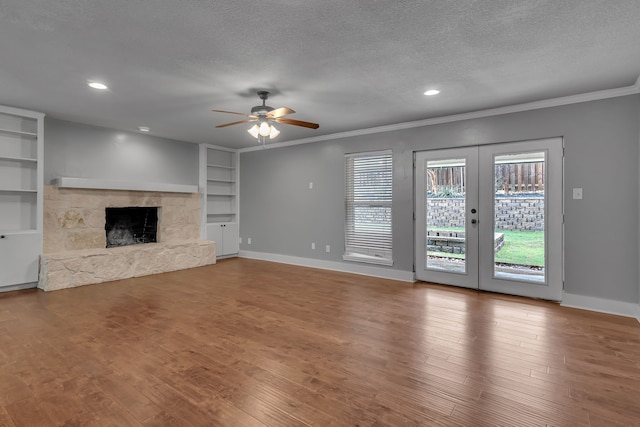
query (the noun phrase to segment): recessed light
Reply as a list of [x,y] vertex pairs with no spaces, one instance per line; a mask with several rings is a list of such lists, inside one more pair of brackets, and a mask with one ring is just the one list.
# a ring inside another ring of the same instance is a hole
[[151,128],[143,126],[139,126],[138,128],[140,132],[149,132]]
[[424,92],[424,95],[431,96],[436,95],[440,93],[440,91],[436,89],[431,89]]
[[90,81],[86,84],[88,84],[88,86],[94,89],[101,90],[107,90],[108,88],[108,86],[101,82],[94,81]]

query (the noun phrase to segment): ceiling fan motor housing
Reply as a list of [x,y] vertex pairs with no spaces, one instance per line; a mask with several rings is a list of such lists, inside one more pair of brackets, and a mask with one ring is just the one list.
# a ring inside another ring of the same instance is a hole
[[260,106],[256,106],[252,107],[251,112],[251,114],[259,117],[264,116],[269,112],[275,109],[271,106],[263,105]]
[[274,108],[266,105],[266,101],[269,96],[269,91],[258,91],[257,93],[259,97],[263,102],[263,104],[259,106],[254,106],[251,110],[251,114],[259,117],[263,117],[269,112],[274,110]]

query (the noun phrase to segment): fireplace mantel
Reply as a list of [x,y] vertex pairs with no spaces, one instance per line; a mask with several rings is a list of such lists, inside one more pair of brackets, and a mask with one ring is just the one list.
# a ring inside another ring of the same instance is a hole
[[95,179],[71,177],[58,177],[52,181],[52,184],[60,188],[73,188],[90,189],[113,190],[145,191],[160,192],[185,193],[198,193],[198,185],[187,185],[164,183],[115,180]]

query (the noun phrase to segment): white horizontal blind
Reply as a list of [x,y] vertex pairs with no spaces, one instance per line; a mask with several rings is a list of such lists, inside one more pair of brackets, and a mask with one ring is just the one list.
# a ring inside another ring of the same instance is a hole
[[346,216],[345,229],[345,252],[344,259],[349,260],[391,265],[392,261],[392,156],[391,149],[386,151],[352,154],[346,155],[345,168],[346,192],[345,197]]

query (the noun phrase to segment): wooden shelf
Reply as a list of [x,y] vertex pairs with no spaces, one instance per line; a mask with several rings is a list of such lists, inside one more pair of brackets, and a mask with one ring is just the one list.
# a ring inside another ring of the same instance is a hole
[[21,131],[8,129],[0,128],[0,133],[2,133],[20,136],[26,136],[32,138],[37,138],[37,134],[36,133],[28,132]]
[[16,189],[0,188],[0,192],[3,193],[37,193],[37,190],[35,189]]
[[37,163],[37,159],[31,158],[16,157],[6,156],[0,156],[0,160],[5,161],[12,161],[29,163],[29,162],[33,163]]
[[235,166],[224,165],[216,164],[207,164],[208,167],[212,167],[226,169],[231,169],[231,170],[235,169]]
[[212,179],[210,178],[206,180],[209,182],[216,182],[225,183],[234,184],[237,182],[233,180],[223,179]]

